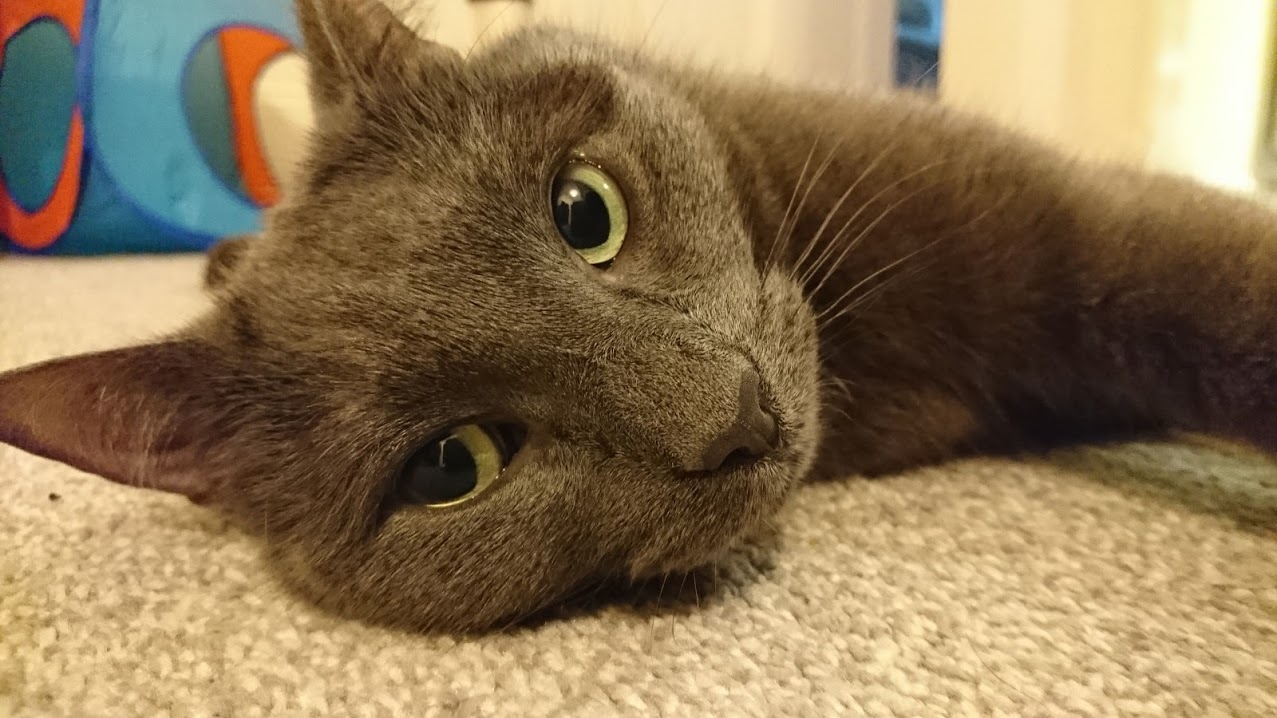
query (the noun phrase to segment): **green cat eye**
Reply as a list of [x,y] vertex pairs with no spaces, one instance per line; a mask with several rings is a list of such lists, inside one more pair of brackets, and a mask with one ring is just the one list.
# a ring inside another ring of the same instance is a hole
[[427,441],[408,459],[401,472],[399,484],[400,499],[405,503],[439,507],[453,506],[479,495],[496,480],[504,468],[507,458],[500,436],[479,425],[469,424],[454,428]]
[[554,178],[551,193],[551,205],[556,226],[563,239],[591,265],[605,265],[616,257],[624,241],[628,225],[628,215],[624,198],[615,181],[598,167],[582,161],[572,161],[565,165]]

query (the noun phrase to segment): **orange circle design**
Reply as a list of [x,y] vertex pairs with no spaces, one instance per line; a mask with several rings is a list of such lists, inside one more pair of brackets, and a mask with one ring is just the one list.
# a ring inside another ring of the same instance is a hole
[[292,48],[289,42],[271,33],[252,27],[234,26],[225,28],[218,36],[225,64],[226,80],[233,121],[237,162],[249,197],[260,207],[272,206],[280,200],[280,192],[261,148],[259,134],[254,113],[253,86],[262,69],[277,55]]
[[[75,107],[72,112],[62,169],[52,192],[42,208],[30,213],[18,205],[0,179],[0,232],[22,247],[33,250],[41,249],[50,245],[67,230],[74,215],[78,199],[84,146],[85,130],[81,107]],[[0,48],[4,48],[18,32],[37,19],[50,18],[60,23],[67,32],[76,46],[80,45],[85,0],[15,0],[8,1],[4,10],[0,10]]]

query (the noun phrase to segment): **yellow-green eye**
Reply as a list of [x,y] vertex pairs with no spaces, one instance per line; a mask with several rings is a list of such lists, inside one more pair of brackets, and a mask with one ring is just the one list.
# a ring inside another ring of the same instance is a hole
[[499,437],[480,425],[468,424],[454,428],[427,441],[408,459],[401,472],[399,484],[400,499],[405,503],[437,507],[452,506],[479,495],[495,481],[504,468],[507,458]]
[[563,239],[591,265],[603,265],[615,258],[624,242],[628,223],[626,204],[619,188],[613,179],[600,169],[586,162],[572,161],[565,165],[554,178],[551,194],[551,205],[556,226]]

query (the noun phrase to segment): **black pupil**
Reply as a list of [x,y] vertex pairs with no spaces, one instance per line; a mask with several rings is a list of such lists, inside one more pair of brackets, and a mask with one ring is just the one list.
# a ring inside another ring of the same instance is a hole
[[454,435],[425,444],[405,465],[402,485],[404,499],[411,503],[437,504],[459,499],[475,489],[478,477],[473,455],[463,442]]
[[571,179],[559,179],[554,183],[552,200],[554,217],[558,230],[569,245],[578,250],[585,250],[599,247],[606,243],[610,232],[610,217],[605,203],[600,194],[583,182]]

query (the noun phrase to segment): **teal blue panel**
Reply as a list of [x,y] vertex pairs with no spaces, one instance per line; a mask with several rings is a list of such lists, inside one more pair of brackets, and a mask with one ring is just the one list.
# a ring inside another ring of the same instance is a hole
[[186,71],[182,93],[185,113],[196,146],[214,174],[228,187],[247,200],[248,198],[237,163],[229,98],[222,51],[218,35],[207,35],[191,58]]
[[9,40],[0,59],[0,172],[11,196],[23,210],[33,213],[43,207],[52,193],[63,167],[72,114],[76,99],[76,48],[66,30],[54,20],[40,19],[27,25]]
[[258,208],[226,186],[206,162],[189,128],[182,94],[187,65],[204,38],[222,27],[234,25],[255,27],[278,34],[300,46],[290,0],[219,0],[215,2],[168,2],[129,0],[100,0],[92,63],[90,135],[94,151],[120,193],[144,215],[180,231],[209,236],[221,236],[253,231],[260,225]]
[[67,231],[52,244],[40,250],[29,250],[15,244],[7,245],[7,251],[17,254],[66,255],[92,255],[108,253],[188,251],[204,249],[215,239],[175,234],[171,228],[165,227],[143,216],[129,203],[121,198],[99,165],[90,157],[86,163],[76,213]]
[[104,253],[186,251],[203,248],[210,242],[193,237],[180,236],[139,214],[135,208],[118,196],[116,189],[104,174],[100,165],[90,160],[86,167],[80,199],[74,219],[67,231],[43,253],[66,255],[91,255]]

